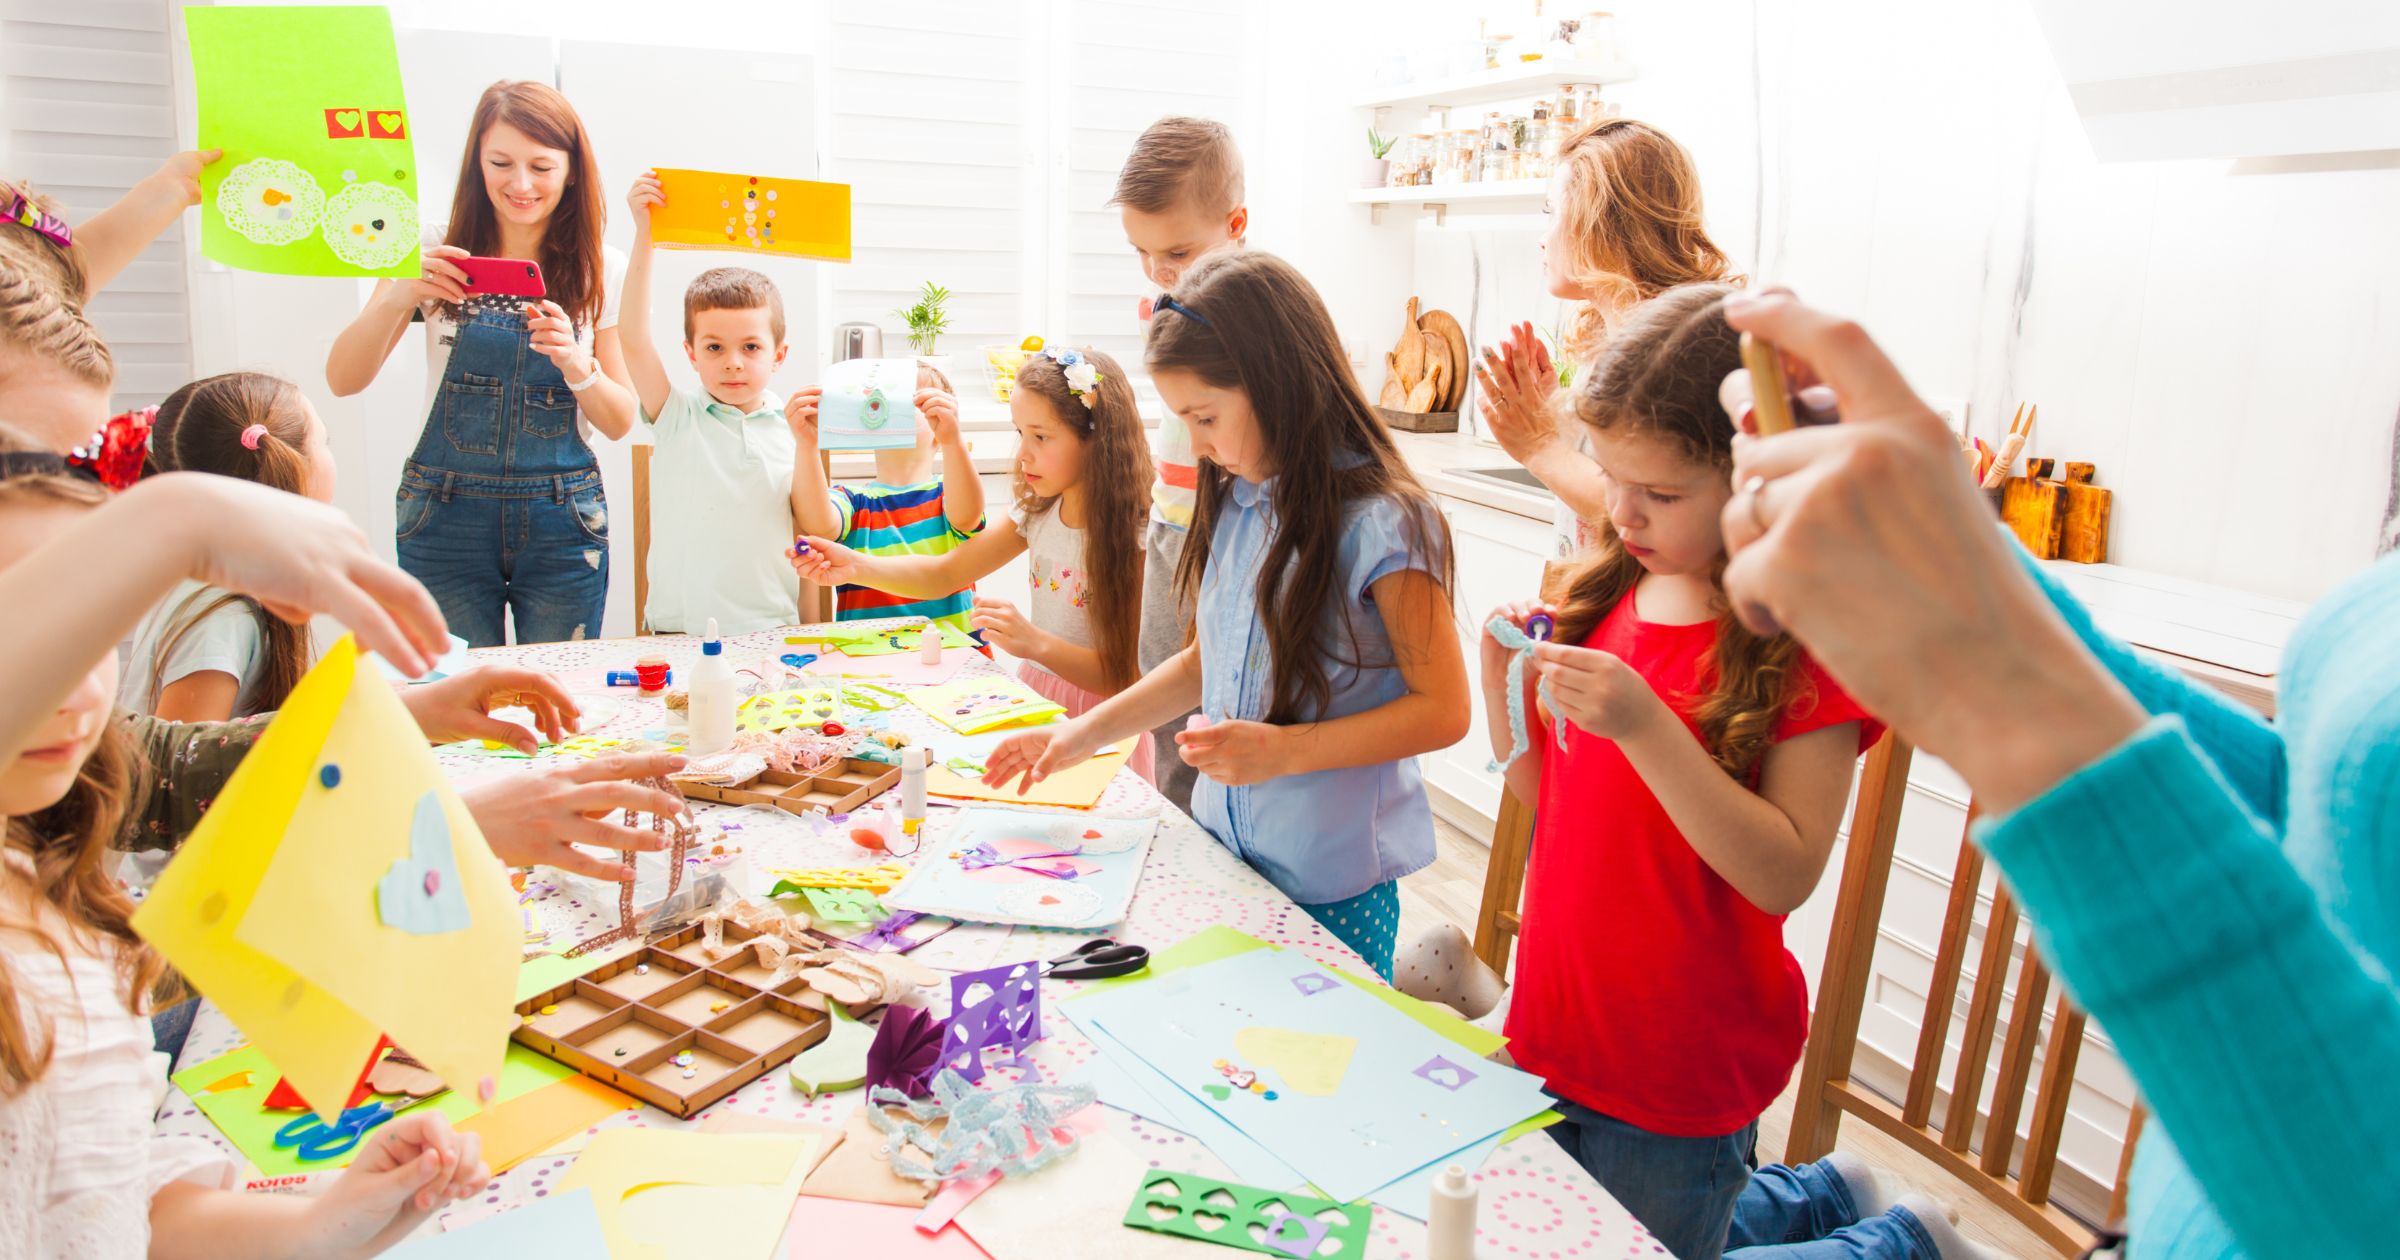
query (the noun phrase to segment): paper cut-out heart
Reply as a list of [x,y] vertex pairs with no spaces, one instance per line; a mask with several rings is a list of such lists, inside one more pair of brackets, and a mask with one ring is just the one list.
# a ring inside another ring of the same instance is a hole
[[1166,1178],[1145,1187],[1146,1191],[1157,1197],[1169,1199],[1180,1198],[1181,1188],[1177,1182]]
[[325,122],[328,138],[334,139],[357,138],[363,134],[361,112],[357,109],[330,108],[325,110]]
[[375,139],[406,139],[405,119],[403,114],[395,112],[378,112],[372,116],[373,125],[370,129]]
[[1193,1211],[1192,1221],[1203,1230],[1212,1233],[1221,1230],[1230,1223],[1230,1216],[1204,1211]]
[[418,797],[410,828],[410,856],[394,861],[377,885],[378,914],[383,924],[417,935],[437,935],[466,930],[472,923],[457,865],[451,832],[442,801],[431,790]]
[[1320,973],[1310,972],[1293,977],[1291,983],[1295,990],[1304,996],[1311,996],[1330,991],[1338,987],[1338,983],[1331,977]]
[[1412,1071],[1414,1075],[1454,1092],[1477,1078],[1476,1073],[1442,1056],[1437,1055]]
[[1209,1191],[1202,1198],[1203,1203],[1229,1212],[1237,1206],[1238,1202],[1228,1190],[1220,1187]]
[[1324,1097],[1338,1093],[1357,1045],[1356,1038],[1253,1025],[1236,1032],[1235,1045],[1241,1059],[1278,1073],[1287,1088],[1302,1094]]
[[1323,1221],[1295,1215],[1286,1215],[1277,1219],[1273,1229],[1264,1240],[1265,1245],[1291,1257],[1302,1258],[1312,1256],[1329,1231],[1329,1226]]
[[1152,1220],[1162,1222],[1174,1219],[1179,1214],[1175,1209],[1156,1203],[1145,1204],[1148,1213]]

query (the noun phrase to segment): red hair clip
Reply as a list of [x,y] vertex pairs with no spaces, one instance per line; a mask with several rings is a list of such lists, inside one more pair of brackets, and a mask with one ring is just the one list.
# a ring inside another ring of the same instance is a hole
[[86,471],[111,491],[122,491],[140,479],[147,461],[157,406],[153,406],[114,415],[89,443],[71,452],[67,458],[68,467]]

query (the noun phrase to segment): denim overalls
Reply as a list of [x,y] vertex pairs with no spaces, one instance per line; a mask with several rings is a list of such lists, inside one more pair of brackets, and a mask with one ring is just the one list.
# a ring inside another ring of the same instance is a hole
[[504,614],[513,613],[516,641],[528,644],[600,636],[609,568],[606,501],[595,457],[577,429],[577,400],[554,363],[530,347],[527,323],[516,298],[461,307],[451,351],[419,442],[403,471],[397,498],[396,535],[398,564],[431,590],[453,632],[478,648],[504,644]]

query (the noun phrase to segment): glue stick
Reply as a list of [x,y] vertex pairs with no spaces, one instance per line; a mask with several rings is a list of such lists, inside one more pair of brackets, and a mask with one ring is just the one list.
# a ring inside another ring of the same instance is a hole
[[1427,1253],[1430,1260],[1474,1260],[1477,1204],[1477,1189],[1463,1165],[1451,1162],[1437,1176],[1432,1187],[1427,1224]]
[[943,640],[938,623],[929,622],[920,634],[919,649],[922,663],[929,665],[940,665],[942,658]]
[[724,656],[716,620],[707,621],[701,656],[689,679],[688,727],[687,752],[696,756],[725,751],[732,746],[735,728],[734,674]]
[[916,835],[927,815],[926,789],[929,760],[928,750],[921,746],[910,746],[901,750],[901,827],[905,834]]

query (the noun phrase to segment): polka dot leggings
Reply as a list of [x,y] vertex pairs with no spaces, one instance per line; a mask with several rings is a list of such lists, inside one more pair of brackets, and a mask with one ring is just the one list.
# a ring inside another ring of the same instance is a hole
[[1319,923],[1368,962],[1387,983],[1392,979],[1399,912],[1397,881],[1386,881],[1355,897],[1336,902],[1301,906]]

